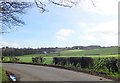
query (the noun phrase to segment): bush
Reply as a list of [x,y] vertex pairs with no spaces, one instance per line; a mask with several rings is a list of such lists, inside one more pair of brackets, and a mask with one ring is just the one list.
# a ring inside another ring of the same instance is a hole
[[53,61],[55,65],[60,65],[65,66],[66,64],[69,65],[73,65],[75,67],[79,67],[88,69],[92,69],[97,71],[101,70],[114,73],[117,72],[119,72],[119,69],[117,68],[120,68],[118,65],[118,61],[120,64],[120,58],[119,60],[113,57],[111,58],[98,58],[84,57],[68,57],[70,58],[66,57],[62,58],[63,57],[55,57],[54,56]]
[[93,65],[93,59],[89,57],[74,57],[66,58],[54,57],[53,60],[54,64],[57,65],[55,64],[59,65],[63,65],[63,66],[67,64],[72,65],[72,63],[74,67],[77,67],[78,64],[80,64],[81,68],[87,68],[91,65]]
[[113,57],[111,58],[94,58],[94,66],[93,64],[94,69],[98,70],[103,69],[101,70],[106,70],[106,71],[114,73],[115,72],[119,72],[118,67],[117,63],[118,65],[118,59]]

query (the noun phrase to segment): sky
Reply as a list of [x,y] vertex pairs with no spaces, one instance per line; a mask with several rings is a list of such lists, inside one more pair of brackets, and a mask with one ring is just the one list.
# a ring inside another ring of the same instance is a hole
[[50,11],[48,12],[41,13],[39,9],[35,7],[29,9],[25,15],[21,16],[22,20],[26,23],[24,26],[18,27],[13,30],[12,29],[10,33],[3,34],[5,35],[0,35],[1,36],[0,39],[1,43],[0,44],[1,47],[5,46],[12,47],[20,48],[29,47],[33,48],[50,47],[63,47],[82,46],[94,45],[109,46],[114,46],[118,45],[118,1],[120,1],[120,0],[93,0],[95,7],[91,2],[91,0],[82,0],[80,4],[71,8],[66,8],[47,3],[47,9]]

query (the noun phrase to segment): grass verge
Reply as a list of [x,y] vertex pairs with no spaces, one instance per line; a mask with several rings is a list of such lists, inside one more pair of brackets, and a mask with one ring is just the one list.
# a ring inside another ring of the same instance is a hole
[[10,83],[10,82],[7,75],[5,70],[1,67],[0,68],[0,82],[3,83]]

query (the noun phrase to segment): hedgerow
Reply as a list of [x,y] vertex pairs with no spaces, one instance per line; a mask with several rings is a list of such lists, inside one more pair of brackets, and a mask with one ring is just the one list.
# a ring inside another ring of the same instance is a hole
[[71,65],[75,67],[80,67],[81,69],[85,69],[85,68],[94,70],[95,71],[101,70],[105,72],[110,72],[115,73],[116,72],[120,72],[119,66],[120,58],[116,58],[112,57],[108,58],[99,58],[85,57],[54,57],[53,59],[53,63],[56,65],[60,65],[64,66],[67,65]]

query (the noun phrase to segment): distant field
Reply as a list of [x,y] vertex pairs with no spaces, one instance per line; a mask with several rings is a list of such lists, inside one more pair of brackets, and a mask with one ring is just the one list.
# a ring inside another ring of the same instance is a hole
[[118,48],[117,47],[113,47],[111,48],[102,48],[98,49],[86,50],[81,50],[83,51],[79,50],[81,51],[77,50],[78,51],[74,50],[70,50],[64,51],[59,54],[62,56],[90,56],[91,54],[91,56],[95,55],[93,56],[98,55],[96,56],[101,55],[114,55],[118,53]]

